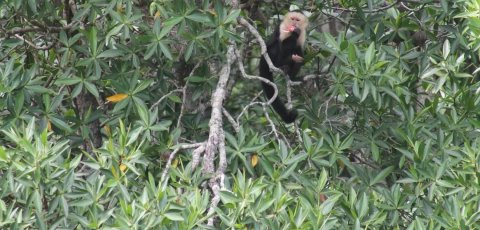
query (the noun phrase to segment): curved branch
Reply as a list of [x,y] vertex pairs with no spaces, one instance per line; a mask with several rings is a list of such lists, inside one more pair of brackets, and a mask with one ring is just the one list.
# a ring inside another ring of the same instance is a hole
[[62,31],[63,30],[67,30],[71,29],[79,23],[80,22],[73,22],[69,24],[64,26],[46,26],[40,27],[42,26],[33,27],[21,28],[17,28],[10,30],[6,31],[5,33],[7,37],[16,34],[22,34],[30,32],[53,32],[57,33]]

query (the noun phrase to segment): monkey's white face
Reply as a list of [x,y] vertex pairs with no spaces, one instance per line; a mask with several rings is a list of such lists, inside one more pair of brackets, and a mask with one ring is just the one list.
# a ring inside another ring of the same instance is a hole
[[298,28],[302,30],[302,31],[306,30],[306,29],[308,25],[308,18],[304,15],[300,13],[296,12],[290,12],[285,15],[284,21],[287,26],[293,26]]
[[308,26],[308,18],[304,15],[298,12],[290,12],[285,15],[285,16],[281,24],[280,25],[280,40],[282,41],[290,36],[293,31],[297,28],[300,29],[299,39],[298,37],[297,44],[302,47],[303,47],[305,42],[306,36],[306,29]]

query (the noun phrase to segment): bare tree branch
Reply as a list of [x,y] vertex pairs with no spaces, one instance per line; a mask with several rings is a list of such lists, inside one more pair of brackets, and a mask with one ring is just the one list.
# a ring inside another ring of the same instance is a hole
[[224,108],[222,108],[223,115],[226,117],[233,127],[236,133],[238,133],[240,130],[239,122],[238,124],[228,111]]
[[265,104],[263,104],[262,107],[263,110],[266,118],[270,125],[272,129],[272,131],[274,134],[277,140],[280,140],[280,137],[277,130],[275,125],[271,119],[270,118]]
[[201,146],[200,146],[192,152],[192,163],[191,165],[192,171],[197,167],[200,162],[200,155],[205,152],[205,147],[206,143],[204,141]]
[[[222,109],[224,100],[226,95],[226,88],[230,75],[231,66],[236,58],[234,45],[229,45],[226,57],[227,61],[220,71],[217,86],[212,96],[212,107],[211,118],[209,124],[210,128],[208,142],[207,140],[203,162],[203,174],[206,176],[211,176],[208,183],[211,190],[212,190],[213,196],[211,200],[211,205],[208,211],[207,215],[212,216],[207,220],[207,225],[213,226],[215,216],[213,216],[214,211],[220,201],[219,192],[221,188],[218,179],[222,177],[227,164],[226,159],[224,130],[222,126],[223,124]],[[215,157],[217,150],[219,154],[219,165],[216,171],[215,169]]]
[[163,189],[165,189],[168,181],[168,179],[166,179],[166,176],[171,166],[171,164],[172,162],[179,150],[192,148],[196,148],[198,149],[205,145],[203,144],[205,143],[196,143],[192,144],[183,144],[174,149],[170,155],[168,160],[166,164],[163,172],[161,177],[161,181],[163,185]]
[[263,94],[263,91],[260,91],[251,101],[248,105],[244,106],[244,107],[239,115],[238,115],[236,119],[236,123],[240,123],[240,121],[239,121],[242,116],[248,109],[250,107],[258,104],[262,105],[265,103],[263,102],[256,101],[257,98]]
[[32,42],[28,40],[17,34],[14,35],[14,36],[19,39],[26,43],[30,46],[34,48],[34,49],[41,50],[46,50],[51,49],[54,45],[55,43],[52,42],[52,43],[46,46],[44,46],[40,47],[36,45]]
[[278,94],[278,89],[275,83],[274,83],[267,79],[260,76],[248,75],[246,72],[242,62],[242,57],[239,51],[235,49],[235,53],[237,57],[237,61],[239,69],[242,74],[243,77],[249,79],[254,80],[258,80],[268,84],[274,88],[274,93],[267,103],[269,105],[277,98]]
[[238,22],[242,25],[244,26],[254,35],[260,46],[262,55],[266,61],[271,71],[273,71],[279,73],[283,75],[285,74],[282,70],[274,66],[267,52],[267,47],[264,40],[263,39],[256,29],[246,20],[242,17],[239,17]]
[[6,31],[5,34],[7,37],[16,34],[22,34],[30,32],[52,32],[57,33],[63,30],[67,30],[71,29],[78,24],[80,23],[78,22],[73,22],[69,24],[64,26],[47,26],[39,27],[41,26],[33,27],[21,28],[17,28],[10,30]]

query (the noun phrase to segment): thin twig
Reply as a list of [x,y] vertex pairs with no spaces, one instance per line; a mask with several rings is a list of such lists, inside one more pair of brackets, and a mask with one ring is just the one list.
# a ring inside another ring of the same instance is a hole
[[182,89],[182,102],[181,107],[180,114],[177,121],[177,126],[175,127],[179,128],[181,124],[182,117],[183,117],[186,105],[186,101],[185,103],[186,97],[188,84],[189,80],[188,80],[194,73],[196,69],[200,66],[201,62],[199,62],[194,66],[187,79],[185,82],[185,84]]
[[153,104],[150,108],[151,111],[160,103],[167,97],[174,93],[178,92],[182,92],[182,89],[176,89],[174,90],[173,90],[161,97],[158,101]]
[[236,123],[240,123],[239,121],[240,119],[243,115],[248,109],[250,107],[254,105],[260,104],[264,104],[264,102],[260,102],[256,101],[259,96],[263,94],[263,91],[260,91],[251,101],[248,105],[243,108],[241,112],[237,117],[236,119]]
[[49,26],[39,27],[41,26],[36,27],[18,28],[13,29],[5,32],[6,36],[9,36],[17,34],[22,34],[30,32],[53,32],[57,33],[62,31],[63,30],[68,30],[80,23],[78,22],[73,22],[69,24],[64,26]]
[[272,131],[274,134],[277,140],[280,140],[280,137],[277,130],[275,125],[271,119],[270,118],[265,104],[262,105],[262,106],[265,116],[271,127]]
[[54,45],[55,43],[52,42],[52,43],[46,46],[40,47],[36,45],[32,42],[28,40],[17,34],[14,35],[14,36],[19,39],[26,43],[27,44],[35,49],[40,50],[47,50],[51,49]]

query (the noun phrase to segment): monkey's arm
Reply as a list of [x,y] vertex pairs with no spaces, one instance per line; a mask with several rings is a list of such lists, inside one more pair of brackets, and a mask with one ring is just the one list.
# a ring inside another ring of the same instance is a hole
[[[280,50],[280,54],[278,56],[279,62],[279,66],[285,66],[289,67],[292,62],[299,62],[303,61],[303,54],[302,49],[297,43],[297,41],[300,35],[301,31],[298,27],[294,27],[291,32],[287,31],[281,31],[280,33],[288,34],[286,35],[281,36],[282,37],[286,38],[282,41],[281,40],[281,45],[279,45]],[[278,39],[279,39],[280,41],[280,35]]]
[[295,53],[290,56],[291,61],[289,64],[287,71],[287,73],[290,77],[294,79],[297,75],[304,63],[304,55],[303,51],[298,45],[294,52]]

